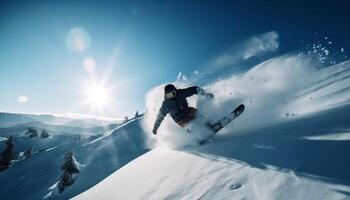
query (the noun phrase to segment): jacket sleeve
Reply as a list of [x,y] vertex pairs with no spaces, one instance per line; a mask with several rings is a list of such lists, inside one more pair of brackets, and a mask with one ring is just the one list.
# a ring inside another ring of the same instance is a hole
[[161,123],[164,119],[167,113],[169,112],[165,102],[164,101],[159,111],[155,122],[154,127],[153,129],[155,130],[159,130],[157,129],[159,128]]
[[184,89],[183,88],[185,97],[189,97],[195,94],[200,95],[205,95],[203,96],[207,95],[207,94],[204,89],[201,88],[197,86],[191,86],[193,87],[189,87]]

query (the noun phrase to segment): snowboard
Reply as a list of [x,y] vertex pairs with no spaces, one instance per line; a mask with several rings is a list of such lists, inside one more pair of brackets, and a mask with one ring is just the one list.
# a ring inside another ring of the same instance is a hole
[[244,112],[245,106],[242,104],[237,107],[231,112],[227,115],[217,122],[213,124],[207,125],[215,132],[212,135],[204,139],[199,142],[200,145],[204,144],[211,140],[216,134],[218,132],[227,125],[234,120]]

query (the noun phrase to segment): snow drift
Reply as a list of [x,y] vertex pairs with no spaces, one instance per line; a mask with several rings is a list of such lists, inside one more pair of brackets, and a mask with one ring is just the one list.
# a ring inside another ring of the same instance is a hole
[[[350,85],[350,68],[349,61],[324,68],[307,56],[287,55],[270,59],[256,66],[244,73],[231,76],[223,80],[219,80],[202,87],[215,95],[214,100],[209,100],[202,97],[191,97],[189,101],[191,105],[199,108],[199,113],[200,119],[195,122],[191,125],[193,130],[190,134],[185,130],[175,124],[169,116],[166,117],[159,130],[160,145],[165,144],[171,147],[178,147],[195,144],[200,139],[212,134],[200,126],[204,121],[215,122],[227,113],[231,111],[237,106],[242,103],[246,105],[246,111],[235,121],[222,130],[221,134],[243,134],[248,131],[277,124],[292,118],[296,119],[311,113],[343,104],[349,103]],[[146,96],[146,101],[147,113],[143,125],[144,129],[151,134],[151,131],[163,98],[163,89],[164,85],[160,85],[149,92]],[[180,88],[196,84],[191,81],[177,80],[174,84]]]

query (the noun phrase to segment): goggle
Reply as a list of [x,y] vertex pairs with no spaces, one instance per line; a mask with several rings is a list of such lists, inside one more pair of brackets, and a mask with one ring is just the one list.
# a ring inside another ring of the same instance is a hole
[[175,90],[168,93],[167,92],[164,96],[165,99],[171,99],[175,97],[176,95],[176,91]]

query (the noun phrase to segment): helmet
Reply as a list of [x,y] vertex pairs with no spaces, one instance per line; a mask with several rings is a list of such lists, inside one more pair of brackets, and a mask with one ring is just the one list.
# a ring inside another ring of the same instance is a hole
[[166,94],[171,92],[177,89],[176,88],[175,86],[171,84],[167,84],[164,88],[164,93]]
[[175,86],[171,84],[169,84],[165,86],[164,89],[164,98],[167,99],[173,99],[176,95],[176,90],[177,90]]

